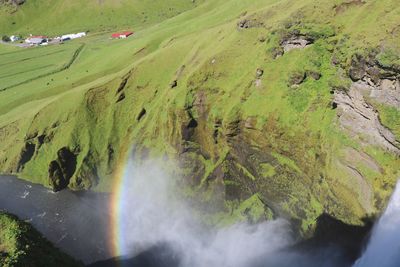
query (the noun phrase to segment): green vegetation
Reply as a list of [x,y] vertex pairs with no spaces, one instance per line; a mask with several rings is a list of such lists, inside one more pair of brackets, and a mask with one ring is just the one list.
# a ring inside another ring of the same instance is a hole
[[[48,186],[65,184],[73,190],[91,189],[109,191],[132,146],[139,158],[147,156],[177,159],[181,175],[186,183],[185,193],[205,205],[216,223],[246,219],[254,222],[260,218],[289,217],[303,234],[310,234],[317,217],[324,212],[347,223],[362,224],[365,217],[381,212],[399,176],[399,157],[378,147],[362,144],[339,127],[336,110],[332,106],[332,90],[346,90],[351,84],[348,72],[354,53],[365,54],[382,46],[393,47],[400,39],[398,21],[400,8],[395,0],[370,1],[312,0],[274,0],[154,1],[147,3],[112,1],[99,6],[100,1],[58,1],[54,4],[44,1],[28,1],[12,15],[0,16],[0,24],[6,34],[35,32],[51,34],[92,29],[88,37],[57,46],[23,49],[1,45],[0,51],[0,108],[0,168],[3,172],[16,174],[25,179]],[[379,111],[383,123],[398,135],[398,110],[382,107]],[[108,31],[119,28],[135,29],[135,35],[125,40],[110,40]],[[285,51],[283,45],[287,40],[305,38],[310,42],[306,47]],[[373,164],[355,164],[345,153],[350,149],[357,156]],[[396,63],[396,55],[386,53],[377,57],[383,64]],[[83,13],[97,15],[100,20],[92,20]],[[31,18],[41,10],[44,17]]]
[[22,5],[18,7],[16,13],[14,8],[7,6],[0,7],[0,28],[4,33],[13,34],[47,34],[51,35],[90,30],[101,31],[114,31],[123,28],[130,28],[139,26],[144,27],[177,15],[193,7],[192,1],[174,0],[168,2],[160,0],[143,2],[139,0],[113,0],[109,1],[99,0],[76,0],[67,2],[62,0],[50,1],[52,0],[38,0],[34,1],[27,1]]
[[[5,52],[0,54],[0,73],[1,85],[0,90],[3,91],[21,84],[28,83],[34,80],[51,75],[64,70],[68,68],[73,62],[75,54],[83,48],[77,44],[66,44],[66,45],[43,47],[38,48],[33,51],[26,49],[22,51],[15,51]],[[48,87],[52,81],[50,79]]]
[[83,266],[83,264],[77,262],[53,246],[50,242],[45,239],[34,229],[27,223],[21,221],[14,216],[1,212],[0,213],[0,265],[6,267],[30,266],[34,267],[49,266],[75,266]]
[[2,41],[5,42],[10,42],[10,38],[6,35],[3,35],[2,37]]
[[381,122],[387,127],[396,135],[397,140],[400,140],[400,110],[395,108],[396,107],[391,107],[383,105],[375,105],[379,111]]

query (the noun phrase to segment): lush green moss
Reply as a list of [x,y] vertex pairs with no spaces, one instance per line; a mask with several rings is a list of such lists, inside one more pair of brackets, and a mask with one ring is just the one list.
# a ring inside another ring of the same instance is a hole
[[383,105],[379,105],[375,105],[379,111],[381,122],[395,134],[397,138],[397,140],[400,140],[400,110],[394,107],[391,107]]

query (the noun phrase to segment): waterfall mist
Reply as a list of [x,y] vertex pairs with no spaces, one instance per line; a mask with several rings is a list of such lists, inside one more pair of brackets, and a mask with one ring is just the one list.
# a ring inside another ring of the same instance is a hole
[[398,267],[400,264],[400,195],[400,183],[398,183],[386,210],[374,228],[370,241],[365,251],[362,256],[354,265],[354,267],[374,267],[378,266],[383,267]]
[[289,223],[280,219],[252,225],[247,223],[240,223],[222,228],[205,227],[199,220],[199,211],[194,209],[176,193],[174,188],[179,187],[179,181],[166,175],[156,162],[148,162],[138,166],[131,161],[125,170],[120,202],[119,227],[120,228],[119,239],[120,248],[123,258],[132,258],[157,246],[168,246],[169,257],[179,260],[171,265],[162,264],[156,266],[206,267],[210,266],[233,267],[261,267],[270,266],[291,267],[295,266],[302,267],[323,267],[346,266],[341,263],[341,252],[333,247],[322,247],[309,252],[293,250],[293,245],[295,244]]

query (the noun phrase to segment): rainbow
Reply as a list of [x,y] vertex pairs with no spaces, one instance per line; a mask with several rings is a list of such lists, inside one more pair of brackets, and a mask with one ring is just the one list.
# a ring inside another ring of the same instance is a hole
[[109,239],[111,244],[109,244],[111,251],[112,255],[116,257],[123,255],[122,242],[122,231],[120,222],[122,214],[123,207],[122,203],[124,178],[126,177],[126,169],[125,164],[120,164],[114,173],[112,190],[110,210],[109,215],[110,213],[110,224],[111,226]]

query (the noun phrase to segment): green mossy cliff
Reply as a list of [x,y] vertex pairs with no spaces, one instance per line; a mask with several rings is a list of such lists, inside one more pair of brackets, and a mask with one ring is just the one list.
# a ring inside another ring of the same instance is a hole
[[[119,48],[126,56],[112,58],[97,46],[88,43],[66,75],[81,75],[67,85],[42,88],[51,77],[30,84],[41,92],[24,99],[15,99],[10,90],[18,90],[18,86],[4,92],[11,101],[3,105],[3,121],[0,128],[0,166],[3,172],[17,174],[21,177],[60,190],[66,187],[76,190],[92,189],[107,190],[113,182],[113,176],[132,148],[137,158],[170,158],[178,161],[186,195],[200,205],[208,207],[206,219],[215,224],[224,224],[239,220],[256,221],[278,217],[289,218],[305,236],[313,232],[317,216],[325,213],[348,224],[361,225],[365,218],[379,214],[385,206],[399,175],[399,105],[388,100],[387,80],[392,81],[396,93],[400,73],[398,66],[400,51],[399,8],[396,1],[341,1],[321,0],[231,1],[204,1],[178,16],[144,30]],[[100,69],[95,74],[83,71],[95,56],[99,62],[122,62],[119,67]],[[364,92],[381,89],[382,94],[377,97]],[[367,108],[358,113],[359,104]],[[20,116],[13,109],[23,112],[24,116]],[[39,104],[29,104],[33,99]]]

